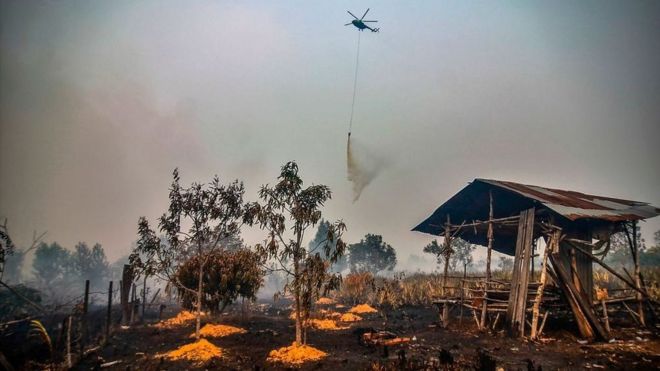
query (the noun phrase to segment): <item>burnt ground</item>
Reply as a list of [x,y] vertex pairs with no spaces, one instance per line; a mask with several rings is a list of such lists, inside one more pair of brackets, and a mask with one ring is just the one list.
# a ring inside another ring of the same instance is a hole
[[[335,331],[309,329],[308,344],[328,353],[328,357],[319,362],[305,364],[300,368],[312,370],[419,369],[494,369],[487,361],[492,358],[497,366],[509,370],[543,369],[548,370],[598,369],[645,370],[660,368],[660,340],[649,332],[630,328],[613,330],[616,341],[609,343],[582,344],[572,332],[549,329],[540,343],[506,337],[503,332],[482,333],[478,331],[473,317],[466,311],[461,326],[456,318],[447,330],[436,325],[437,311],[434,307],[406,307],[386,312],[388,318],[379,314],[365,316],[365,320],[352,324],[350,329]],[[206,321],[237,326],[246,329],[248,333],[207,339],[224,351],[223,357],[198,366],[184,361],[171,361],[158,356],[192,341],[189,337],[194,330],[194,323],[174,329],[159,329],[149,325],[141,325],[116,331],[106,346],[88,357],[75,368],[82,370],[94,369],[104,362],[123,361],[106,369],[113,370],[253,369],[287,369],[286,365],[266,363],[268,351],[290,345],[294,337],[293,321],[287,318],[289,311],[272,309],[254,312],[245,318],[235,311]],[[415,341],[386,349],[361,345],[357,333],[360,328],[372,328],[392,331],[400,336],[415,337]]]

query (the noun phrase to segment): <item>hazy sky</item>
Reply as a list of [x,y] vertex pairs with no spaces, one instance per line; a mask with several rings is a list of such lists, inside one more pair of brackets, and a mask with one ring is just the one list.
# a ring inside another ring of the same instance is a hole
[[[1,1],[0,23],[0,215],[9,219],[10,231],[19,242],[29,241],[33,230],[48,230],[47,238],[71,247],[78,241],[101,242],[111,259],[126,254],[136,238],[137,217],[144,215],[153,220],[165,210],[172,169],[179,167],[184,182],[209,181],[215,173],[227,181],[237,178],[246,182],[248,200],[255,200],[259,185],[275,181],[282,163],[298,160],[305,181],[330,185],[334,195],[324,211],[329,219],[343,218],[348,226],[347,240],[352,243],[368,232],[380,234],[397,249],[403,263],[411,253],[419,254],[431,237],[409,230],[475,177],[493,178],[644,201],[660,205],[660,7],[659,1],[415,1],[153,1]],[[353,138],[387,164],[355,204],[346,177],[346,142],[358,31],[342,25],[351,19],[346,10],[361,13],[370,6],[370,19],[378,19],[381,33],[362,33],[359,77]],[[658,218],[641,225],[647,240],[660,226]],[[244,236],[250,244],[261,240],[265,233],[247,229]]]

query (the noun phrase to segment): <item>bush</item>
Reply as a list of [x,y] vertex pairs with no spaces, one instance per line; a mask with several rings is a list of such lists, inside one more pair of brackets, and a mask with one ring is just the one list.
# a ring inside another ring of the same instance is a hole
[[[234,302],[239,296],[251,300],[256,299],[256,293],[263,283],[264,279],[264,272],[261,266],[263,260],[260,255],[246,248],[241,248],[233,251],[219,250],[212,253],[208,258],[203,277],[203,291],[202,306],[214,312],[222,312],[226,306]],[[185,287],[198,287],[199,259],[196,255],[187,261],[179,268],[176,277]],[[182,302],[182,306],[187,309],[193,309],[196,301],[195,295],[189,291],[179,288],[178,292]]]

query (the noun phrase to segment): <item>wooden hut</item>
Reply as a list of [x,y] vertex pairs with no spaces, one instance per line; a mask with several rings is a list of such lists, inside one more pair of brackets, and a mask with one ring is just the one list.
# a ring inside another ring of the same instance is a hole
[[[645,310],[653,312],[639,268],[639,249],[635,231],[637,221],[660,215],[660,209],[643,202],[632,201],[504,181],[484,179],[476,179],[443,204],[412,230],[444,237],[447,241],[454,237],[459,237],[469,242],[488,247],[487,284],[491,277],[490,266],[491,249],[514,257],[514,266],[506,314],[506,322],[513,334],[525,335],[526,315],[532,313],[531,336],[536,336],[540,304],[546,279],[550,278],[563,293],[572,310],[582,336],[588,339],[609,339],[609,331],[594,309],[593,278],[593,263],[600,264],[636,292],[638,322],[645,324]],[[626,276],[608,266],[599,257],[607,253],[611,234],[626,231],[636,272]],[[535,253],[535,240],[543,238],[547,246],[542,261],[541,283],[536,297],[529,298],[529,273]],[[487,312],[487,300],[483,301],[482,326]]]

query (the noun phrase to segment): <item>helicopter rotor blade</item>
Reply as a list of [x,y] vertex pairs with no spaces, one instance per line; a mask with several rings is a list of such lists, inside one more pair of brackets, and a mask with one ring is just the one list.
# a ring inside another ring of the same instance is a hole
[[353,25],[351,24],[353,23],[349,23],[345,24],[345,26]]
[[354,14],[349,11],[347,11],[348,13],[356,19],[359,20],[359,18],[354,15]]
[[379,21],[375,20],[363,20],[362,22],[364,23],[377,22]]
[[360,19],[361,20],[366,16],[370,9],[371,8],[368,8]]

